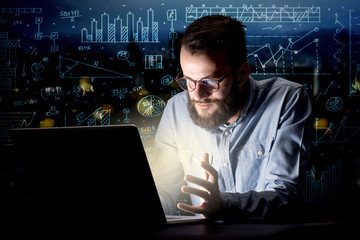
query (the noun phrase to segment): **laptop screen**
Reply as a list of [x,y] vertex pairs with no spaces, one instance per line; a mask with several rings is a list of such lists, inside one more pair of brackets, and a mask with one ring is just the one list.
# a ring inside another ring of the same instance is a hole
[[[10,133],[14,138],[17,155],[23,181],[19,182],[17,188],[19,196],[13,211],[25,221],[32,222],[35,216],[42,223],[53,223],[70,226],[76,226],[79,222],[94,225],[107,225],[124,226],[124,222],[144,223],[144,227],[154,225],[161,225],[165,223],[165,219],[137,128],[131,125],[124,126],[80,127],[14,130]],[[141,214],[144,218],[138,219]]]

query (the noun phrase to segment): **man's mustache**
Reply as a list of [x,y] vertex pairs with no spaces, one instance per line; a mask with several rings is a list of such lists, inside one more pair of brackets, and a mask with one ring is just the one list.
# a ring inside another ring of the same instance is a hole
[[198,101],[194,100],[190,99],[192,100],[190,100],[192,104],[196,104],[194,103],[201,104],[214,103],[218,103],[222,102],[222,100],[216,99],[206,99]]

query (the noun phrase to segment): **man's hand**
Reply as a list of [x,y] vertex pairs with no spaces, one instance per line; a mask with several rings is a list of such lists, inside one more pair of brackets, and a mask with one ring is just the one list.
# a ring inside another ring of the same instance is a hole
[[190,175],[185,175],[184,180],[197,185],[201,188],[195,188],[186,186],[182,186],[181,190],[185,193],[190,194],[196,195],[204,200],[201,205],[197,206],[193,206],[183,203],[178,203],[178,208],[184,211],[189,212],[195,214],[201,214],[205,217],[209,217],[216,214],[221,210],[222,206],[222,200],[220,195],[220,191],[218,185],[218,173],[209,163],[209,154],[205,153],[202,160],[200,165],[204,169],[205,175],[204,179],[200,178]]

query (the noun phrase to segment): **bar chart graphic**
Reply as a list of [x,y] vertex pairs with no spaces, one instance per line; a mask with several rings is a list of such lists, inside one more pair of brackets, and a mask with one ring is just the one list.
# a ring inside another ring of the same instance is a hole
[[132,42],[143,43],[159,43],[159,23],[154,20],[154,12],[151,8],[147,10],[146,22],[140,17],[136,20],[135,16],[132,12],[128,12],[125,17],[122,18],[118,16],[110,22],[110,15],[105,12],[100,16],[100,21],[94,18],[90,21],[90,28],[83,28],[81,31],[81,42],[94,43],[128,43]]
[[306,201],[334,201],[339,193],[341,188],[342,182],[342,162],[343,161],[339,160],[330,166],[327,166],[319,175],[321,176],[316,176],[316,173],[314,165],[309,171],[306,172]]

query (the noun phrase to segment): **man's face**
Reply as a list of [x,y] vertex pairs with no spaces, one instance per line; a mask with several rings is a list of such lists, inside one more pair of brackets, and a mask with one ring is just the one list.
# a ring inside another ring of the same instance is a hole
[[[240,106],[240,91],[236,79],[234,79],[234,74],[231,74],[219,83],[219,90],[215,92],[209,92],[197,83],[194,91],[188,92],[189,102],[188,108],[191,117],[194,123],[206,129],[213,129],[221,124],[227,123],[239,110]],[[192,54],[184,48],[182,48],[180,54],[180,62],[184,77],[194,80],[208,79],[219,80],[228,73],[233,70],[230,66],[225,63],[225,54],[223,51],[219,51],[211,53],[197,54]]]

